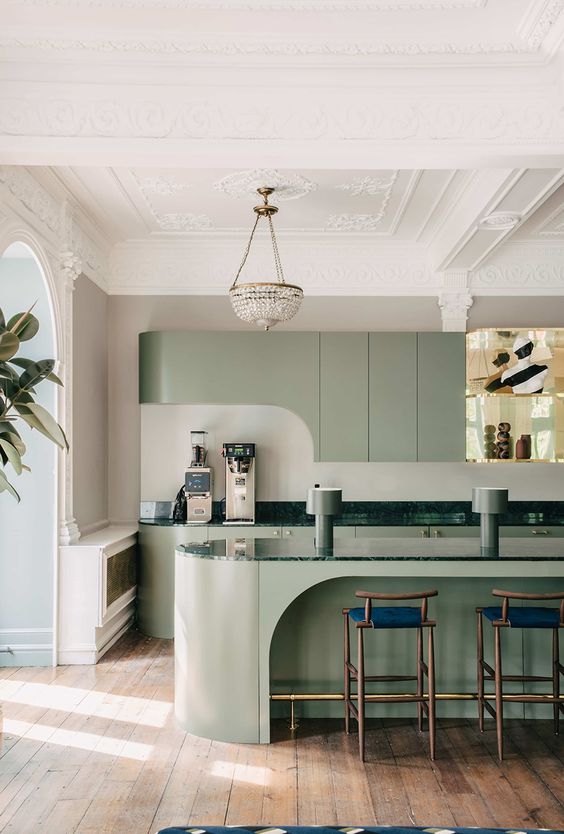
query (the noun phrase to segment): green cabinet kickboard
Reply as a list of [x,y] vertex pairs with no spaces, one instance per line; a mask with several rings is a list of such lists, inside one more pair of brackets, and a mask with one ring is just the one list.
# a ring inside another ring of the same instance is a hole
[[319,458],[319,333],[294,333],[174,331],[166,332],[155,331],[140,334],[139,341],[140,364],[139,397],[141,403],[189,403],[274,405],[289,409],[302,418],[308,427],[313,439],[314,459]]
[[422,461],[465,461],[465,333],[422,332],[417,334],[417,363],[418,367],[417,402],[417,460]]
[[320,461],[368,461],[368,333],[320,333]]
[[369,460],[385,462],[417,461],[417,334],[412,332],[391,333],[385,332],[369,333]]

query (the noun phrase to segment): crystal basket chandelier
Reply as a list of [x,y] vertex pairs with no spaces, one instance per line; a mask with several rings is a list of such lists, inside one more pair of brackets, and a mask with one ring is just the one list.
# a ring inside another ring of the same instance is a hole
[[[290,320],[298,311],[303,298],[303,290],[299,287],[285,282],[271,215],[278,213],[278,208],[268,203],[268,197],[275,189],[267,187],[262,187],[257,190],[265,202],[253,209],[257,216],[240,266],[229,293],[234,312],[238,317],[267,331],[278,323]],[[277,281],[267,282],[237,283],[250,251],[254,235],[261,217],[266,218],[269,226],[274,254]]]

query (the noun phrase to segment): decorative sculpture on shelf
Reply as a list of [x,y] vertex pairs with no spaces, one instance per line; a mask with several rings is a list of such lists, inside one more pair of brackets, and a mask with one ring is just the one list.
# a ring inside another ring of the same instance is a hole
[[496,436],[496,426],[489,424],[484,426],[484,457],[487,459],[495,459],[497,455]]
[[517,364],[502,373],[501,379],[502,383],[512,388],[514,394],[542,394],[546,377],[548,373],[548,366],[535,364],[530,360],[534,347],[533,343],[528,336],[518,335],[513,344],[513,351],[517,357]]
[[512,439],[510,434],[511,426],[510,422],[500,422],[498,425],[497,441],[496,446],[496,458],[504,460],[512,458]]

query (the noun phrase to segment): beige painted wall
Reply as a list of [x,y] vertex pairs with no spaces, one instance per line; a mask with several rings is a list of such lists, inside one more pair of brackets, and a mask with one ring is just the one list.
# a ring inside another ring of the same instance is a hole
[[[507,485],[514,500],[539,499],[564,500],[561,466],[542,464],[531,464],[502,471],[500,467],[459,463],[437,464],[316,464],[304,454],[310,442],[297,418],[280,416],[280,428],[295,427],[288,457],[277,463],[278,472],[259,487],[259,498],[302,500],[305,487],[314,479],[327,485],[336,484],[344,486],[346,500],[441,500],[469,498],[472,485]],[[109,490],[110,520],[115,521],[135,520],[138,516],[141,478],[141,409],[138,403],[138,334],[143,331],[164,329],[225,330],[246,329],[233,315],[227,298],[220,297],[114,296],[109,298]],[[436,300],[431,298],[306,298],[298,318],[285,327],[296,330],[441,330],[440,315]],[[207,428],[200,421],[207,419],[214,422],[215,441],[224,442],[223,432],[233,430],[234,412],[205,414],[200,409],[171,406],[161,426],[161,437],[154,421],[157,412],[148,405],[142,442],[152,447],[143,452],[143,499],[172,499],[186,456],[188,428]],[[555,325],[554,312],[558,307],[554,299],[492,299],[483,300],[472,314],[472,327],[489,326],[492,315],[506,326],[523,326],[534,317],[534,326]],[[248,417],[255,431],[259,431],[260,414],[258,410]],[[155,461],[155,491],[150,487],[149,460]],[[285,467],[294,468],[292,478]],[[265,436],[262,442],[274,443]],[[261,437],[266,429],[260,424]],[[301,475],[295,478],[296,467]]]
[[76,282],[73,300],[74,351],[73,356],[73,491],[74,513],[77,523],[83,534],[108,520],[108,296],[85,276],[80,276]]

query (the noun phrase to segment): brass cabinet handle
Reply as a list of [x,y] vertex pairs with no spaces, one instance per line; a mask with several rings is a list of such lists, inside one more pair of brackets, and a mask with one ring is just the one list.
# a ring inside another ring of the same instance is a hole
[[532,529],[531,531],[532,535],[550,535],[550,531],[548,530],[542,530]]
[[419,532],[419,534],[422,539],[427,537],[427,532],[425,529],[421,529]]
[[292,535],[292,531],[290,530],[286,530],[284,531],[286,536],[290,536]]
[[279,532],[278,534],[278,531],[274,530],[276,531],[273,531],[273,535],[274,537],[278,536]]
[[435,538],[439,538],[441,534],[439,530],[435,529],[433,532],[433,537]]

